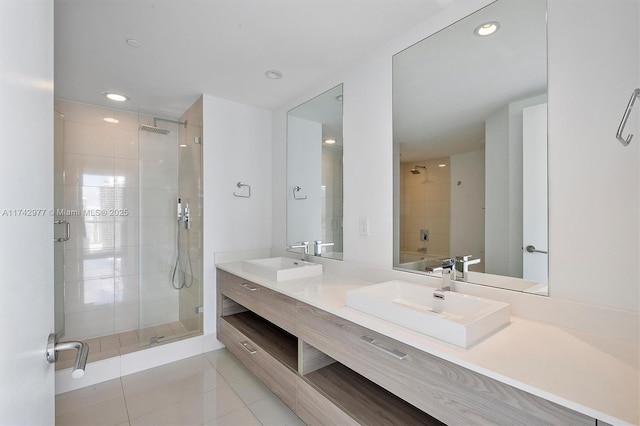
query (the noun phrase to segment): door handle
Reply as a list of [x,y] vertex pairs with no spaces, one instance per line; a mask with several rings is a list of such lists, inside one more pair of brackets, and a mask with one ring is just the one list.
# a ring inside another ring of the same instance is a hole
[[548,254],[548,252],[546,251],[541,250],[537,250],[535,246],[531,245],[529,245],[526,247],[526,251],[530,253],[537,253]]
[[46,359],[50,364],[54,364],[57,359],[57,354],[59,351],[72,350],[74,349],[78,351],[76,357],[72,371],[72,377],[76,378],[80,378],[84,376],[89,350],[89,346],[86,342],[78,341],[58,342],[56,333],[51,333],[48,338],[48,342],[46,352]]

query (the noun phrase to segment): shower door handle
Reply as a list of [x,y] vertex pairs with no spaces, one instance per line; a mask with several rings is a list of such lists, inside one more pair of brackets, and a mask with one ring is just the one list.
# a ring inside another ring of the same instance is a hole
[[86,342],[78,341],[58,342],[56,333],[51,333],[49,336],[46,351],[46,359],[50,364],[54,364],[57,360],[58,352],[61,351],[76,349],[77,353],[72,371],[72,377],[76,378],[80,378],[84,376],[89,350],[89,346]]
[[62,220],[57,220],[59,221],[54,221],[54,225],[66,225],[64,237],[56,238],[54,238],[54,242],[64,242],[69,240],[70,238],[70,224],[68,221]]

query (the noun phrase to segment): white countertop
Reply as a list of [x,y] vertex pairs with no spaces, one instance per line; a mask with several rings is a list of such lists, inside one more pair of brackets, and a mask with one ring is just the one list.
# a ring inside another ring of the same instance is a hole
[[467,349],[461,348],[346,307],[346,291],[377,283],[327,274],[308,278],[276,282],[245,272],[240,261],[216,265],[221,269],[363,326],[443,359],[576,411],[611,424],[640,424],[640,350],[638,344],[605,338],[512,316],[511,324]]

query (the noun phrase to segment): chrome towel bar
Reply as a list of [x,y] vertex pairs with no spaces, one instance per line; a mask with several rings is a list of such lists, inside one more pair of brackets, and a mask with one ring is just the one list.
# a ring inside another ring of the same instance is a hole
[[299,186],[295,186],[293,189],[293,198],[296,200],[303,200],[307,199],[307,196],[298,196],[297,193],[303,189]]
[[237,182],[236,187],[237,185],[237,188],[247,187],[248,189],[248,193],[247,195],[237,194],[234,190],[233,194],[235,197],[244,198],[250,198],[251,196],[251,186],[242,182]]
[[640,97],[640,88],[636,88],[633,92],[630,99],[625,111],[617,132],[615,137],[621,142],[623,146],[628,146],[633,138],[633,134],[629,134],[626,139],[622,135],[628,119],[634,104],[635,100]]

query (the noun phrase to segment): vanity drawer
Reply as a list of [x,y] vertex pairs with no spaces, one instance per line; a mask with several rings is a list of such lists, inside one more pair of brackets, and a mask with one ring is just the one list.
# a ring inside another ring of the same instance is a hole
[[230,298],[252,311],[294,335],[296,331],[296,301],[278,292],[269,289],[219,269],[217,271],[217,281],[219,292]]
[[430,415],[447,424],[506,424],[510,425],[553,424],[595,424],[593,419],[431,355],[324,311],[298,302],[298,337],[355,371]]
[[297,374],[278,361],[238,330],[222,318],[220,322],[220,333],[219,338],[232,353],[277,396],[292,410],[296,410],[296,386]]

